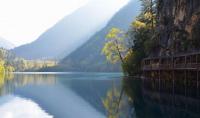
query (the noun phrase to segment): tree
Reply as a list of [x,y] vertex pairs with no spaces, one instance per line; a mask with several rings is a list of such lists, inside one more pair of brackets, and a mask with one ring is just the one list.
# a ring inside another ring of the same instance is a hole
[[141,63],[142,59],[151,54],[158,46],[158,42],[156,39],[156,4],[156,0],[141,0],[142,4],[142,10],[141,12],[134,22],[132,23],[130,28],[128,32],[127,33],[128,39],[131,45],[129,50],[124,59],[123,69],[125,74],[132,75],[140,74],[141,70]]
[[112,28],[109,32],[106,37],[107,42],[105,44],[102,50],[102,52],[106,57],[108,61],[114,64],[118,62],[119,61],[121,61],[121,63],[124,63],[123,57],[123,53],[126,51],[125,40],[124,42],[125,37],[125,33],[121,30],[117,28]]
[[146,23],[150,24],[151,25],[151,29],[154,29],[155,28],[155,24],[156,12],[156,4],[157,0],[141,0],[142,4],[141,3],[142,7],[142,11],[140,15],[145,17],[146,19]]
[[2,65],[0,65],[0,74],[4,74],[5,70],[4,66]]
[[5,71],[4,64],[4,60],[3,62],[0,58],[0,89],[4,83],[4,77]]
[[8,72],[14,72],[15,70],[13,66],[8,65],[5,67],[5,71]]

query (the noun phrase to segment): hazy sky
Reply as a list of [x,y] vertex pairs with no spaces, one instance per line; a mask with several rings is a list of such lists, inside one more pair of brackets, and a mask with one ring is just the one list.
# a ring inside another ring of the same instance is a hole
[[[0,0],[0,37],[2,37],[10,41],[16,45],[19,45],[31,42],[36,39],[44,32],[49,28],[51,27],[65,16],[89,2],[93,2],[93,4],[96,0]],[[97,0],[99,1],[105,1],[101,3],[104,4],[108,1],[113,1],[108,3],[113,7],[122,4],[126,3],[130,0]]]

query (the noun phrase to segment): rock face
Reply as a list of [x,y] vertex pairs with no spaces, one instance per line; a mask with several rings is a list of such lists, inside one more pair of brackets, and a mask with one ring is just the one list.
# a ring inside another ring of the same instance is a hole
[[189,52],[193,51],[198,50],[200,49],[200,0],[158,0],[158,27],[157,29],[159,33],[158,34],[161,48],[160,53],[160,55],[165,55],[169,53],[174,54],[184,52]]

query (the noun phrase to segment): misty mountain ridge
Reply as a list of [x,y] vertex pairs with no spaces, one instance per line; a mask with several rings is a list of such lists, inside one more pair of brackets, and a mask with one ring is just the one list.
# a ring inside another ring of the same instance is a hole
[[120,63],[115,64],[111,64],[106,60],[105,55],[101,55],[101,51],[105,43],[105,38],[107,34],[112,27],[116,27],[126,31],[128,30],[131,23],[139,13],[140,9],[140,2],[138,1],[130,1],[127,5],[122,8],[117,12],[103,29],[93,35],[89,40],[76,50],[62,60],[59,65],[56,69],[59,71],[83,71],[81,72],[88,71],[108,71],[121,71],[121,67]]
[[[64,18],[54,26],[40,36],[38,39],[31,43],[16,48],[12,50],[16,55],[27,59],[54,59],[59,57],[60,58],[65,56],[69,54],[80,46],[84,43],[96,32],[100,30],[106,25],[109,20],[119,8],[116,7],[110,8],[109,4],[103,4],[101,0],[97,0],[97,2],[89,2],[87,5],[80,8],[74,12],[70,15],[69,15]],[[111,1],[115,1],[113,0],[108,0]]]

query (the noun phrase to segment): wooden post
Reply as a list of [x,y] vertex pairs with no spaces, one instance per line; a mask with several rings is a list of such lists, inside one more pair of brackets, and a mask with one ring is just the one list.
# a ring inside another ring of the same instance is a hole
[[175,83],[174,72],[174,68],[172,71],[172,85],[173,87],[172,90],[173,88],[172,92],[173,98],[172,99],[172,103],[174,107],[175,101],[175,91],[174,93],[175,89],[174,91],[175,87]]
[[197,63],[198,57],[197,53],[196,56],[196,66],[198,62]]
[[197,84],[197,99],[199,97],[198,93],[199,95],[199,70],[197,68],[197,82],[196,80]]
[[160,91],[160,84],[161,80],[160,76],[161,74],[161,70],[159,68],[159,93]]
[[[186,73],[185,78],[185,82],[184,80],[185,86],[185,97],[187,97],[187,72],[188,74],[187,70],[184,71],[186,71],[185,75]],[[185,104],[185,109],[187,109],[187,104]]]
[[158,66],[159,74],[159,82],[161,78],[160,76],[161,76],[160,70],[162,68],[160,67],[161,63],[161,58],[159,58]]
[[175,66],[176,62],[176,57],[173,57],[173,69],[175,69],[176,65]]
[[189,65],[191,66],[189,66],[191,69],[192,61],[192,56],[190,54],[189,58],[190,56],[190,64]]
[[173,55],[172,60],[172,73],[173,85],[173,98],[174,96],[174,84],[175,82],[174,83],[175,79],[175,75],[173,74],[175,74],[174,70],[175,72],[175,61],[176,59]]
[[185,90],[185,97],[186,95],[186,90],[187,86],[186,88],[187,84],[187,70],[185,70],[185,76],[184,80]]
[[174,95],[174,91],[175,81],[174,72],[174,68],[172,72],[173,73],[172,77],[173,83],[173,97]]
[[[197,97],[199,100],[199,70],[197,68]],[[200,110],[200,106],[199,103],[197,107],[198,109],[199,110]]]
[[187,65],[187,56],[185,56],[185,66],[184,66],[186,69]]

